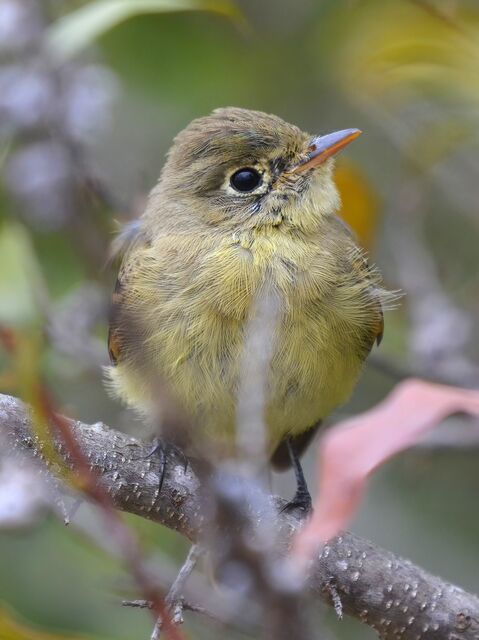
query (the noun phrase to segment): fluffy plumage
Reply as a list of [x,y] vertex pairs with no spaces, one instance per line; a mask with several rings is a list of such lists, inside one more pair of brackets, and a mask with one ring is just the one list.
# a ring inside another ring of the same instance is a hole
[[[340,202],[332,177],[333,161],[300,173],[291,170],[307,160],[311,136],[271,115],[227,107],[192,122],[176,139],[124,258],[114,295],[109,342],[112,365],[108,373],[114,389],[126,402],[148,415],[154,415],[158,380],[162,381],[199,433],[214,444],[221,453],[231,453],[235,439],[235,410],[245,333],[252,309],[263,294],[274,297],[278,313],[272,335],[273,352],[268,372],[265,417],[271,454],[288,435],[299,436],[347,400],[358,378],[364,360],[383,330],[382,305],[390,298],[381,285],[379,273],[367,263],[346,226],[335,216]],[[262,176],[261,186],[251,193],[237,193],[230,184],[230,176],[241,167],[254,167]]]

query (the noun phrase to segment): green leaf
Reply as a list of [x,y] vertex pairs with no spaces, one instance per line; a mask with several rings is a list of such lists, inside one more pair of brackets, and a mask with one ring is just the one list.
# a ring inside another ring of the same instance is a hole
[[0,227],[0,324],[13,325],[31,322],[39,317],[41,304],[46,300],[46,289],[30,238],[25,228],[18,224],[5,224]]
[[47,45],[50,51],[54,56],[65,59],[73,56],[103,34],[120,23],[138,15],[169,12],[188,11],[205,11],[217,13],[240,22],[244,23],[244,18],[232,0],[96,0],[64,16],[51,26],[47,34]]

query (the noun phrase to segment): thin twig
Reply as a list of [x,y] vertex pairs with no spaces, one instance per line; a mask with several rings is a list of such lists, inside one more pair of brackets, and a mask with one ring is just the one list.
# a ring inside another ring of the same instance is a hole
[[[185,608],[185,602],[183,592],[186,582],[194,569],[198,559],[204,550],[197,544],[193,544],[190,548],[187,557],[169,591],[165,599],[165,602],[170,612],[173,624],[178,625],[184,622],[182,613]],[[163,623],[161,617],[158,617],[155,623],[150,640],[159,640]]]
[[[186,600],[182,600],[182,607],[184,611],[189,611],[203,615],[218,624],[219,623],[224,624],[225,620],[219,619],[218,615],[213,612],[209,611],[204,607],[190,602]],[[125,600],[121,602],[122,606],[133,608],[148,609],[152,609],[152,603],[146,600],[138,599],[136,600]]]
[[342,602],[333,579],[326,583],[325,587],[325,591],[329,593],[335,611],[338,619],[342,621],[343,615],[343,609]]

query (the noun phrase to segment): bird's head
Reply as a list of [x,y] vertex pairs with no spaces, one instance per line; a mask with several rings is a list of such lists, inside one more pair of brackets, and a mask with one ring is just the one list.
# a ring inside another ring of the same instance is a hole
[[208,116],[194,120],[177,136],[170,151],[158,185],[153,192],[150,202],[150,214],[162,216],[161,201],[168,200],[177,221],[193,217],[207,225],[223,226],[228,229],[269,227],[282,225],[306,229],[317,226],[322,217],[335,212],[340,204],[332,176],[332,156],[356,138],[361,132],[355,128],[320,136],[313,136],[273,115],[239,108],[220,108]]

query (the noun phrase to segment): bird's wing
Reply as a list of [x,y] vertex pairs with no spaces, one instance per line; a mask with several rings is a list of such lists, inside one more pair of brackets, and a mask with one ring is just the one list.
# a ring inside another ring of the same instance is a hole
[[384,314],[382,300],[386,292],[378,287],[378,273],[376,268],[370,265],[365,255],[359,251],[352,261],[352,268],[357,278],[369,283],[368,291],[374,312],[372,325],[370,351],[375,343],[379,346],[382,340],[384,333]]
[[124,306],[125,287],[127,283],[130,266],[128,259],[134,247],[138,245],[142,240],[142,231],[140,221],[135,221],[126,225],[115,240],[113,244],[113,257],[122,257],[122,263],[117,278],[111,300],[109,319],[108,344],[108,350],[111,364],[116,365],[121,357],[122,347],[122,330],[123,322],[122,318]]
[[393,302],[394,294],[390,294],[381,288],[381,277],[377,269],[373,266],[371,266],[364,251],[357,247],[357,237],[355,232],[348,223],[341,218],[337,216],[332,219],[332,226],[336,228],[340,233],[347,235],[352,242],[354,247],[352,254],[351,264],[354,276],[358,281],[362,282],[369,283],[369,294],[377,312],[376,317],[376,321],[372,328],[372,338],[370,348],[371,350],[375,342],[379,346],[382,340],[384,333],[384,323],[383,300]]
[[119,313],[119,308],[121,308],[122,295],[121,288],[121,272],[117,279],[111,301],[109,319],[108,342],[108,351],[111,364],[115,366],[120,358],[121,352],[121,335],[119,329],[118,319]]

